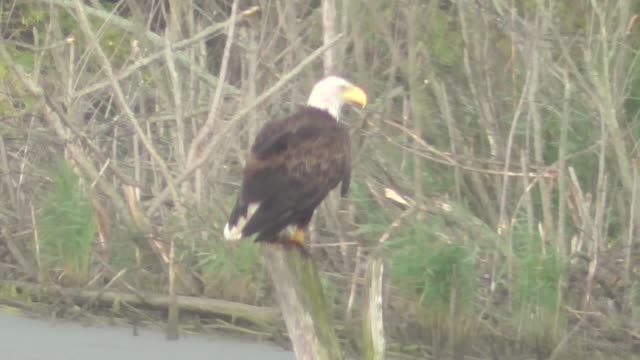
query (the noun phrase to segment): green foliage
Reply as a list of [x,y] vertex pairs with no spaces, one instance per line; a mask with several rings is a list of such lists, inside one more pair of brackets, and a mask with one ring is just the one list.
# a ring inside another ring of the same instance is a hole
[[28,5],[24,4],[14,10],[14,12],[21,15],[20,20],[25,29],[31,28],[37,26],[41,26],[45,24],[48,19],[47,15],[48,13],[47,9],[42,6],[35,6],[32,4]]
[[8,69],[7,65],[2,62],[0,62],[0,80],[4,80],[6,77],[8,73]]
[[640,281],[635,281],[630,289],[630,301],[633,319],[637,324],[640,324]]
[[257,249],[254,241],[241,241],[237,243],[233,247],[229,247],[229,244],[219,241],[213,242],[213,248],[210,253],[202,255],[199,265],[202,269],[204,273],[209,273],[224,274],[232,276],[251,276],[255,271],[257,266]]
[[439,218],[432,218],[425,223],[415,220],[404,234],[396,238],[389,246],[391,253],[392,270],[391,274],[393,281],[401,286],[418,300],[420,304],[434,313],[447,314],[452,300],[451,295],[455,293],[455,307],[458,312],[464,312],[471,309],[472,301],[472,294],[475,284],[474,276],[475,272],[475,262],[471,251],[465,245],[441,240],[438,233],[445,225]]
[[[3,114],[10,115],[19,112],[29,111],[33,109],[34,99],[27,91],[23,91],[23,85],[12,76],[9,65],[0,58],[0,110]],[[34,54],[30,52],[19,52],[15,47],[7,46],[7,49],[13,61],[28,72],[33,71],[34,59]],[[12,94],[13,90],[21,95],[6,96],[6,94]]]
[[[358,21],[352,25],[357,28],[362,37],[360,40],[368,43],[371,49],[385,49],[386,45],[383,37],[377,29],[376,17],[390,19],[397,17],[397,9],[390,1],[373,1],[369,2],[368,6],[359,2],[349,1],[350,12],[356,14],[365,14],[370,16],[363,16],[359,17]],[[385,56],[389,56],[388,51]],[[389,60],[390,56],[386,59]]]
[[358,219],[358,223],[360,224],[354,234],[366,239],[376,239],[384,233],[388,227],[389,223],[385,216],[384,212],[370,196],[365,185],[357,180],[351,183],[349,195],[350,201],[359,209],[358,214],[362,217]]
[[561,267],[556,255],[545,255],[530,253],[519,259],[519,265],[517,273],[516,297],[518,305],[522,308],[534,307],[548,314],[553,314],[557,306],[558,296],[558,284],[561,273]]
[[342,310],[342,308],[335,309],[336,307],[335,305],[340,296],[339,290],[325,273],[320,273],[320,280],[322,287],[323,292],[326,303],[330,308],[329,310],[332,312],[335,310]]
[[81,281],[89,276],[91,261],[91,255],[96,229],[94,218],[92,203],[81,182],[74,173],[69,163],[63,160],[58,163],[51,173],[51,184],[45,191],[42,198],[40,215],[37,220],[39,240],[42,256],[42,266],[46,269],[62,268],[66,276]]
[[205,286],[205,293],[209,296],[221,298],[229,300],[253,303],[263,298],[267,282],[263,268],[260,264],[258,254],[258,248],[255,242],[248,239],[234,243],[219,241],[212,241],[211,250],[206,253],[202,252],[198,254],[198,262],[194,268],[200,269]]
[[441,10],[436,7],[432,7],[432,11],[430,11],[429,22],[430,30],[427,41],[429,53],[433,55],[438,64],[449,66],[453,66],[460,65],[463,58],[463,40],[462,35],[458,29],[451,15],[446,12]]
[[[631,69],[628,80],[629,84],[629,94],[625,99],[624,106],[630,120],[637,119],[640,115],[640,52],[636,49],[640,49],[640,37],[637,33],[631,39],[633,50],[629,50],[632,54],[634,62],[634,65]],[[640,135],[640,131],[638,127],[634,127],[636,138]]]
[[34,58],[34,54],[30,52],[26,52],[18,51],[14,48],[10,48],[10,53],[12,60],[16,62],[16,64],[20,65],[25,71],[29,72],[33,70],[35,60]]
[[514,301],[516,312],[516,317],[519,322],[525,337],[535,341],[537,346],[551,346],[564,329],[559,325],[563,323],[558,321],[561,315],[560,311],[560,282],[564,268],[562,258],[554,251],[553,247],[547,247],[543,252],[541,239],[523,231],[515,234],[516,241],[514,279],[515,283],[513,287]]
[[111,309],[113,313],[117,314],[121,313],[122,308],[121,305],[121,300],[120,298],[116,298],[112,303],[112,307]]

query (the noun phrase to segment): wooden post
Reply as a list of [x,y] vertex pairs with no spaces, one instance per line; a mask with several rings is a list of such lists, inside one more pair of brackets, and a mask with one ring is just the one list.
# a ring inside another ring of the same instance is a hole
[[368,265],[367,270],[366,282],[369,286],[366,292],[365,305],[365,310],[363,314],[363,346],[362,344],[363,359],[368,360],[385,360],[386,344],[384,330],[383,303],[383,287],[384,263],[379,250],[373,256]]
[[[363,338],[362,349],[363,359],[368,360],[384,360],[386,355],[386,344],[384,328],[383,293],[384,269],[384,262],[382,254],[383,249],[383,245],[390,237],[393,230],[401,225],[403,221],[416,211],[416,206],[414,205],[405,210],[389,227],[378,240],[378,248],[374,250],[369,261],[366,272],[366,279],[365,283],[368,285],[364,301],[363,324]],[[404,198],[391,189],[386,188],[385,191],[385,197],[394,201],[404,206],[409,204]]]
[[343,359],[338,339],[336,335],[331,313],[323,292],[321,281],[313,261],[311,257],[303,254],[299,249],[282,246],[278,244],[264,243],[261,248],[267,267],[275,288],[277,300],[281,309],[297,360],[339,360]]

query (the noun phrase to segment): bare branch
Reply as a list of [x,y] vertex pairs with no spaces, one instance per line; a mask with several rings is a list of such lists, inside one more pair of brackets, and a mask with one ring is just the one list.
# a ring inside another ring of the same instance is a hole
[[[237,113],[227,122],[220,129],[209,141],[199,157],[192,162],[191,166],[184,170],[182,174],[176,178],[176,185],[188,179],[194,171],[208,161],[210,156],[214,154],[213,149],[220,144],[222,140],[226,138],[231,131],[237,127],[240,120],[273,95],[290,81],[306,67],[342,38],[342,34],[339,34],[333,41],[317,49],[290,71],[284,75],[270,88],[259,96],[251,103],[242,109]],[[159,193],[149,207],[147,212],[149,215],[155,213],[159,207],[169,194],[170,189],[166,188]]]

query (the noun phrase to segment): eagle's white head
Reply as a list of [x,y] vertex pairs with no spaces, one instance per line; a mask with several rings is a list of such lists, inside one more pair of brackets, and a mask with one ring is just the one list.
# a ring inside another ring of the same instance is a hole
[[336,76],[328,76],[316,83],[312,90],[306,105],[327,111],[330,114],[338,121],[341,109],[344,103],[348,103],[364,107],[367,102],[367,96],[363,90],[344,79]]

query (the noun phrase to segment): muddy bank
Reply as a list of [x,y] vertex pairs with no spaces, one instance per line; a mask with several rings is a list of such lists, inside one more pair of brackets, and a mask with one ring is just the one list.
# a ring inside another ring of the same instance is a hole
[[276,360],[294,360],[294,354],[273,345],[249,342],[220,336],[216,337],[192,335],[183,335],[179,341],[166,341],[163,333],[149,329],[138,329],[138,336],[133,336],[131,328],[102,326],[98,327],[85,327],[79,324],[62,321],[49,321],[30,318],[23,316],[0,313],[0,358],[10,360],[82,360],[86,359],[101,360],[120,360],[147,359],[162,360],[189,359],[253,359]]

